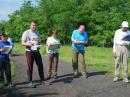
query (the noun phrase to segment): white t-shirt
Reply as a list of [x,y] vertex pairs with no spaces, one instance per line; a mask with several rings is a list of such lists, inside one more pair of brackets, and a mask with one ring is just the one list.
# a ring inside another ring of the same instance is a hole
[[[30,29],[28,30],[27,30],[23,33],[22,37],[22,41],[27,42],[33,42],[37,40],[40,40],[40,37],[38,32],[34,32]],[[25,50],[29,51],[32,49],[28,47],[26,47],[27,49]],[[32,46],[32,48],[33,48],[33,47]]]

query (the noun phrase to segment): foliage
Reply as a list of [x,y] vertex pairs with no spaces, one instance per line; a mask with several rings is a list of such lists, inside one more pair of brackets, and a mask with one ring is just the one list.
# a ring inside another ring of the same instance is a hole
[[73,30],[76,29],[76,25],[80,22],[84,22],[87,26],[87,30],[89,34],[90,42],[89,40],[90,45],[100,46],[104,46],[107,47],[112,46],[113,37],[115,30],[117,30],[123,20],[128,20],[130,23],[130,7],[129,9],[130,1],[128,0],[39,0],[37,6],[34,6],[31,2],[31,0],[25,0],[20,9],[16,11],[9,15],[9,19],[6,21],[1,21],[0,24],[0,33],[5,32],[17,42],[20,42],[22,33],[27,29],[29,28],[29,21],[34,20],[36,20],[38,24],[38,29],[36,29],[40,32],[42,41],[43,43],[47,37],[50,36],[51,31],[53,30],[57,30],[59,31],[59,35],[58,37],[65,43],[70,43],[70,37]]

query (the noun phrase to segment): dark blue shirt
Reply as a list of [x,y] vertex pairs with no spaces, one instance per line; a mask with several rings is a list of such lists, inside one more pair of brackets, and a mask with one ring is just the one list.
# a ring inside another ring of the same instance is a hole
[[[4,53],[0,51],[0,60],[7,60],[9,58],[8,54],[4,54]],[[10,46],[10,42],[6,41],[0,41],[0,49],[4,47],[5,46]]]

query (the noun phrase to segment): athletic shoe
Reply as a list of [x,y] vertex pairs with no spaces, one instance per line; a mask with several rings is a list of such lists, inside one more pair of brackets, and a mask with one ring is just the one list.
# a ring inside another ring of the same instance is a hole
[[8,87],[12,88],[16,86],[12,83],[10,83],[9,82]]
[[43,80],[39,82],[41,83],[39,84],[44,85],[51,85],[49,81],[45,81]]
[[124,78],[123,82],[128,83],[130,82],[128,78]]
[[116,76],[113,80],[113,82],[115,82],[119,81],[119,78],[117,77]]
[[75,71],[74,73],[74,77],[77,77],[79,73],[77,72],[79,71]]
[[28,87],[33,88],[37,87],[36,86],[36,85],[32,83],[34,82],[29,82],[31,83],[28,83]]
[[6,86],[10,88],[14,87],[16,86],[12,83],[10,82],[6,82],[5,81],[4,86]]
[[82,72],[82,76],[83,78],[87,78],[88,77],[86,73],[87,72]]

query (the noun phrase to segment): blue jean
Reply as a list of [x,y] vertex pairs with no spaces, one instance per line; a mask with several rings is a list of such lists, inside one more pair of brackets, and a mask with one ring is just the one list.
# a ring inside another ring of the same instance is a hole
[[0,66],[2,71],[1,72],[1,76],[3,76],[3,72],[5,72],[5,76],[8,83],[12,82],[11,81],[11,69],[10,62],[9,58],[6,59],[1,61],[1,66]]

